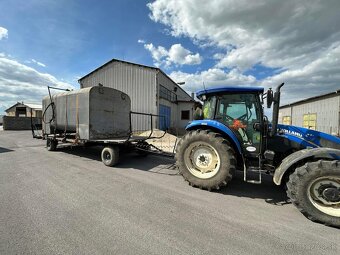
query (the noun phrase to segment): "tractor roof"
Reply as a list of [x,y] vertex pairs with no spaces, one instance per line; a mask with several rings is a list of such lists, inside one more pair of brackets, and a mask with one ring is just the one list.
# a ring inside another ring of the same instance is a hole
[[223,87],[220,87],[210,88],[196,92],[197,97],[207,94],[214,94],[228,92],[234,93],[241,92],[258,93],[262,93],[264,92],[264,88],[263,87],[251,86],[227,86]]

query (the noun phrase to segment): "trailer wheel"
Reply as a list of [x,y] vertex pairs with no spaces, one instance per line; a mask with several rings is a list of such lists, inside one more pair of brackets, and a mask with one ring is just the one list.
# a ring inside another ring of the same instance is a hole
[[295,206],[308,218],[313,221],[320,222],[326,225],[340,227],[340,161],[332,161],[320,160],[316,162],[308,162],[304,165],[296,169],[295,172],[291,174],[287,186],[287,195]]
[[104,165],[111,167],[117,164],[119,160],[119,148],[116,146],[112,146],[114,147],[106,147],[102,150],[101,155],[102,163],[103,161]]
[[225,186],[231,178],[234,171],[236,162],[234,154],[235,154],[228,141],[220,136],[220,134],[207,130],[195,130],[188,133],[181,139],[177,147],[175,156],[177,165],[182,176],[188,181],[191,186],[193,186],[209,190],[218,189],[222,186]]
[[48,151],[55,151],[57,149],[58,141],[59,140],[56,140],[48,138],[46,141],[46,146]]

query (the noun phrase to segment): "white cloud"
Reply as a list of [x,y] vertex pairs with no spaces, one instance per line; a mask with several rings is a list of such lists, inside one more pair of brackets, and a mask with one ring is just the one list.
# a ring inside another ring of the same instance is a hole
[[160,66],[164,61],[164,58],[166,58],[168,54],[168,52],[164,47],[160,46],[156,47],[151,43],[149,44],[144,44],[144,48],[150,51],[151,54],[153,59],[156,66]]
[[261,0],[255,1],[233,0],[196,1],[186,0],[157,0],[148,4],[150,11],[150,17],[153,21],[164,24],[173,36],[178,37],[185,36],[200,46],[211,47],[217,52],[213,57],[216,61],[214,68],[218,70],[227,68],[232,70],[237,69],[241,74],[251,69],[256,65],[260,65],[271,68],[278,68],[282,72],[257,83],[267,86],[286,82],[286,97],[292,99],[299,99],[338,89],[340,85],[340,66],[338,62],[339,56],[338,50],[340,46],[340,23],[339,11],[340,7],[340,1],[336,0],[323,1],[315,0],[303,0],[297,1],[293,0],[279,1]]
[[4,38],[8,38],[8,30],[5,28],[0,26],[0,40],[2,40]]
[[0,59],[0,103],[1,101],[0,109],[3,110],[19,101],[22,101],[36,103],[40,103],[42,99],[47,93],[47,86],[53,86],[63,88],[73,88],[70,84],[60,81],[52,75],[46,73],[42,73],[26,65],[22,64],[15,60],[11,59],[7,57],[1,56]]
[[46,67],[46,65],[34,59],[31,59],[32,62],[40,66],[45,67]]
[[338,90],[340,87],[340,45],[329,50],[328,53],[323,56],[300,68],[284,71],[279,74],[266,78],[260,84],[266,87],[274,87],[278,84],[284,81],[286,84],[282,91],[282,104],[289,103],[316,95],[322,94]]
[[146,42],[146,41],[142,39],[138,39],[138,41],[136,42],[143,44],[147,43]]
[[234,67],[247,68],[259,62],[267,66],[273,67],[294,66],[309,63],[310,58],[314,58],[320,54],[333,43],[340,40],[340,28],[334,24],[340,24],[340,17],[338,13],[340,2],[336,0],[332,0],[322,3],[317,0],[305,0],[297,1],[293,0],[281,1],[257,0],[259,1],[231,0],[198,1],[194,4],[189,0],[178,1],[174,0],[158,0],[147,5],[151,11],[150,18],[156,22],[162,23],[170,27],[172,35],[177,36],[183,35],[201,42],[209,42],[221,48],[226,49],[232,45],[233,49],[225,54],[225,58],[218,63],[219,67]]
[[190,50],[186,49],[180,44],[175,44],[171,46],[169,50],[161,46],[156,47],[151,43],[149,44],[144,44],[145,49],[149,50],[151,53],[153,59],[156,66],[165,65],[165,66],[169,66],[173,64],[178,65],[196,65],[201,63],[202,62],[202,58],[199,53],[193,54]]
[[168,53],[168,58],[167,60],[168,62],[182,65],[186,64],[187,65],[196,65],[201,63],[202,61],[202,59],[199,53],[193,54],[190,53],[192,52],[186,49],[180,44],[175,44],[171,46]]
[[176,81],[185,82],[184,89],[191,92],[195,92],[199,90],[203,89],[203,82],[206,87],[224,86],[229,85],[256,85],[256,78],[250,75],[245,75],[241,73],[236,69],[232,69],[232,70],[228,72],[221,69],[215,68],[210,69],[192,74],[179,71],[172,72],[170,75],[171,78]]

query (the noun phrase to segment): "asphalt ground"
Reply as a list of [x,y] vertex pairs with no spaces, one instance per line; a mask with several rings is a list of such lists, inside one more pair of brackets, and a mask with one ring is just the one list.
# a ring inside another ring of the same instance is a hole
[[340,230],[309,221],[289,202],[283,190],[273,184],[270,176],[260,185],[244,183],[241,176],[232,180],[228,187],[218,192],[210,192],[190,187],[177,173],[173,160],[156,156],[140,157],[133,153],[122,155],[121,162],[117,167],[108,168],[100,162],[100,150],[96,148],[63,148],[55,152],[47,152],[44,141],[32,139],[29,131],[0,131],[0,254],[340,254]]

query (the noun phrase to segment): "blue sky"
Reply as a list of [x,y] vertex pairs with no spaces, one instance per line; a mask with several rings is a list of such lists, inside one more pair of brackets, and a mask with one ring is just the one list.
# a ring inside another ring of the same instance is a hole
[[141,0],[99,1],[70,1],[6,0],[0,2],[0,114],[15,101],[38,102],[46,91],[46,85],[67,86],[78,87],[77,79],[113,58],[125,60],[147,65],[158,66],[176,81],[186,81],[184,88],[190,92],[201,88],[203,81],[207,86],[238,85],[246,85],[271,87],[282,82],[288,83],[282,102],[289,102],[339,89],[340,73],[340,30],[338,26],[340,22],[337,12],[340,8],[339,1],[320,2],[315,0],[293,1],[241,1],[226,0],[206,1],[172,0],[145,1]]

